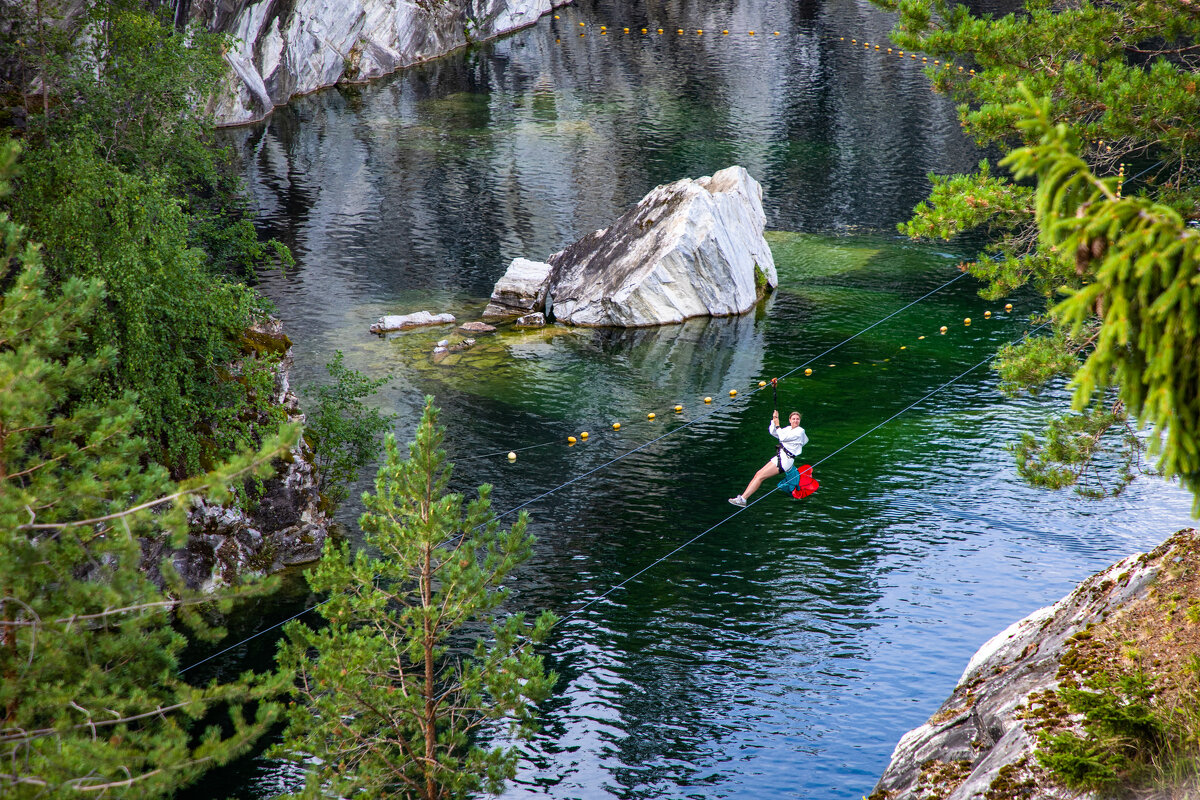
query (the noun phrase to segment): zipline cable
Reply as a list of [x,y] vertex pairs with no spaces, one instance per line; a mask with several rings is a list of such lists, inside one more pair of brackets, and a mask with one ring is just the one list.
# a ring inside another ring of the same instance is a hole
[[[559,623],[567,621],[643,574],[682,550],[762,500],[772,495],[774,491],[767,491],[759,497],[677,547],[568,614],[561,619]],[[813,464],[814,467],[820,464],[854,444],[936,394],[940,392],[993,359],[991,355],[927,394],[890,417]],[[1050,323],[1044,323],[1037,328],[1024,334],[1014,343],[1022,341]]]
[[[596,467],[506,511],[497,514],[494,519],[499,520],[516,512],[610,466],[615,463],[668,437],[680,430],[705,419],[720,410],[727,408],[737,401],[727,401],[702,416],[679,425],[663,434],[623,453]],[[858,332],[782,376],[786,377],[857,337],[908,309],[959,280],[969,273],[964,272],[938,287]],[[329,602],[339,595],[333,595],[286,619],[281,621],[205,658],[179,670],[183,673],[225,654],[310,612]],[[537,445],[531,445],[520,449],[525,450],[545,446],[554,442],[549,442]],[[749,397],[763,387],[757,387],[748,391],[745,396]],[[769,492],[748,505],[752,505],[770,494]],[[697,537],[707,534],[712,528]],[[716,524],[723,524],[728,518]],[[510,451],[499,451],[505,453]]]
[[[961,272],[954,278],[863,329],[855,333],[793,369],[778,377],[782,379],[806,367],[872,329],[946,288],[970,273]],[[560,443],[561,439],[557,439],[520,448],[513,448],[454,459],[456,463],[488,457],[504,455],[510,452],[519,452]],[[704,420],[716,413],[726,409],[738,402],[734,400],[716,404],[707,412],[673,429],[659,438],[664,438],[680,429]],[[755,387],[747,390],[744,396],[748,398],[764,387]]]

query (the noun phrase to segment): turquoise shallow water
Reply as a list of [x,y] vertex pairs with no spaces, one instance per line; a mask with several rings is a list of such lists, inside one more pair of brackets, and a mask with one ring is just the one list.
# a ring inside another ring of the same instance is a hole
[[[340,348],[355,368],[388,379],[379,403],[397,414],[396,435],[408,437],[424,394],[437,396],[460,489],[492,482],[497,509],[514,508],[573,478],[581,479],[529,505],[538,551],[518,576],[514,606],[568,615],[545,652],[562,679],[508,797],[719,797],[856,798],[870,791],[901,733],[924,722],[950,691],[975,648],[1008,624],[1062,595],[1084,576],[1189,524],[1189,498],[1170,484],[1144,479],[1117,500],[1094,502],[1029,488],[1018,481],[1007,445],[1045,420],[1062,391],[1014,401],[1003,400],[985,360],[999,345],[1025,334],[1033,299],[1015,296],[1013,313],[980,300],[964,278],[844,344],[846,339],[954,278],[970,244],[916,245],[896,237],[895,228],[927,190],[927,171],[968,170],[980,157],[915,65],[839,39],[884,42],[890,19],[854,2],[670,2],[636,7],[600,0],[575,4],[519,34],[363,87],[322,92],[296,101],[261,126],[226,132],[242,156],[261,227],[292,246],[298,266],[263,280],[295,342],[296,384],[322,380],[324,363]],[[650,330],[502,332],[454,362],[432,363],[429,350],[448,328],[375,338],[366,329],[378,315],[426,309],[475,316],[511,257],[542,258],[612,219],[657,183],[702,174],[741,163],[761,182],[781,288],[753,315]],[[804,501],[771,495],[734,518],[726,501],[773,452],[766,430],[772,399],[756,382],[809,365],[780,384],[780,405],[802,409],[821,491]],[[295,781],[289,766],[253,757],[207,782],[198,796],[268,797]],[[303,608],[303,590],[258,609],[234,631],[243,635]],[[266,636],[205,667],[210,673],[264,663],[273,648]],[[703,36],[616,34],[657,25],[705,29]],[[711,36],[722,28],[779,32],[780,36]],[[621,583],[690,540],[684,548],[613,592]],[[355,537],[353,502],[340,513]],[[592,436],[573,448],[564,440],[585,430]],[[528,446],[511,465],[501,454]]]

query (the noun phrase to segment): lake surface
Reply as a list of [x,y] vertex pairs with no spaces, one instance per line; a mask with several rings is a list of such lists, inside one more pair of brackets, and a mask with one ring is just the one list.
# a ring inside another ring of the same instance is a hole
[[[1012,313],[979,299],[970,277],[951,283],[971,244],[914,245],[894,231],[928,190],[927,172],[969,171],[982,155],[959,131],[951,102],[932,93],[918,63],[885,52],[892,19],[861,2],[679,1],[634,6],[598,0],[565,7],[523,32],[362,87],[332,90],[299,99],[262,125],[224,133],[241,154],[261,228],[290,245],[298,264],[262,280],[295,343],[297,386],[324,381],[324,364],[340,349],[353,368],[389,381],[377,397],[406,441],[426,393],[438,398],[459,490],[491,482],[498,511],[528,503],[538,549],[517,577],[515,606],[567,615],[544,652],[561,679],[509,798],[857,798],[871,790],[902,733],[924,722],[950,692],[974,650],[1010,623],[1065,594],[1083,577],[1188,525],[1189,498],[1173,485],[1147,478],[1115,500],[1096,502],[1023,486],[1006,449],[1023,431],[1039,430],[1063,391],[1008,402],[986,362],[998,346],[1026,334],[1036,299],[1016,295]],[[707,174],[740,163],[760,182],[781,286],[754,314],[648,330],[501,331],[458,358],[434,365],[429,352],[449,327],[376,338],[366,330],[379,315],[429,309],[474,319],[512,257],[542,258],[612,220],[657,184]],[[783,374],[778,403],[802,410],[821,491],[801,502],[776,492],[739,514],[727,502],[774,451],[766,430],[773,399],[757,382]],[[294,769],[258,756],[205,781],[203,796],[265,798],[296,784]],[[274,644],[265,636],[203,667],[211,675],[269,663]],[[298,611],[308,599],[302,591],[275,599],[233,630],[240,636]],[[355,538],[358,506],[351,502],[339,514]],[[929,297],[856,337],[862,330],[931,292]],[[586,430],[590,439],[570,448],[565,438]]]

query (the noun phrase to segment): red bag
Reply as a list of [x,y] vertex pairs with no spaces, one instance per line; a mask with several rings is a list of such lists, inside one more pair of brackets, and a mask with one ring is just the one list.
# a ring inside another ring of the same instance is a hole
[[802,499],[814,493],[819,487],[819,482],[814,479],[812,475],[812,467],[809,465],[803,465],[798,469],[799,475],[799,482],[797,487],[791,493],[794,498],[798,499]]

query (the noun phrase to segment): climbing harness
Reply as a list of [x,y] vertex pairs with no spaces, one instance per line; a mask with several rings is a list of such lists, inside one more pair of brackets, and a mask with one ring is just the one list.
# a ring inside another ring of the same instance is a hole
[[[814,493],[819,487],[819,483],[812,476],[812,467],[806,464],[797,469],[794,463],[797,455],[790,452],[780,440],[776,453],[775,459],[780,472],[785,476],[777,485],[777,489],[791,494],[795,499],[802,499]],[[777,378],[772,378],[771,382],[773,394],[773,408],[778,412]],[[782,458],[785,454],[794,464],[785,470]]]

